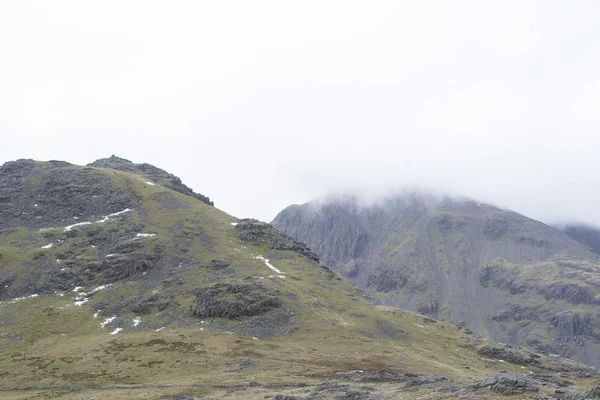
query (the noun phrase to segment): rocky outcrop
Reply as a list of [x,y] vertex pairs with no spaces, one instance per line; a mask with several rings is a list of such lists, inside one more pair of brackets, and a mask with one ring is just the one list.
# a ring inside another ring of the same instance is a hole
[[212,317],[221,318],[234,319],[242,317],[249,317],[263,314],[280,306],[282,302],[275,296],[271,296],[263,287],[256,285],[244,285],[216,284],[215,286],[197,289],[195,293],[197,297],[197,303],[193,311],[194,315],[199,318],[208,318]]
[[489,388],[494,391],[504,395],[512,395],[523,394],[529,392],[535,392],[539,391],[539,386],[531,379],[526,376],[515,376],[504,373],[499,374],[483,381],[477,382],[472,386],[476,389],[481,388]]
[[266,244],[270,249],[279,250],[289,250],[302,254],[312,261],[319,262],[319,257],[304,244],[295,240],[288,236],[281,233],[268,224],[254,219],[244,219],[237,222],[236,229],[240,240],[253,243],[257,245]]
[[514,351],[509,348],[503,347],[496,345],[485,345],[478,350],[478,353],[486,357],[504,361],[507,362],[518,365],[536,365],[540,364],[539,356],[532,353],[531,352],[527,358],[522,352],[518,352]]
[[144,163],[140,164],[136,164],[130,161],[113,155],[112,157],[97,160],[87,165],[94,167],[98,167],[112,169],[134,173],[142,173],[155,182],[180,193],[191,196],[209,205],[214,206],[214,203],[206,196],[195,192],[189,187],[182,183],[181,179],[176,176],[150,164]]

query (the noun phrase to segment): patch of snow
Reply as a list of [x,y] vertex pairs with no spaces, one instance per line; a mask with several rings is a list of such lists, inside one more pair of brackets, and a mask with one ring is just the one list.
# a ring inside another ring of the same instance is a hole
[[53,243],[48,243],[50,244],[40,247],[43,249],[48,249],[52,247],[53,245]]
[[109,334],[114,335],[115,335],[124,329],[121,329],[123,328],[117,327],[117,328]]
[[106,257],[107,258],[113,257],[119,255],[115,253],[116,254],[107,254]]
[[118,216],[131,211],[131,209],[127,208],[127,209],[114,213],[108,215],[103,218],[103,219],[96,221],[98,223],[102,223],[106,222],[111,218]]
[[232,222],[231,225],[233,226],[235,226],[239,223],[235,222]]
[[274,276],[273,275],[269,275],[269,278],[274,278]]
[[86,297],[80,298],[82,297],[77,297],[76,300],[79,300],[75,302],[74,305],[79,306],[83,305],[84,304],[89,301],[89,298],[84,298]]
[[97,312],[93,314],[93,318],[96,319],[98,318],[100,311],[101,310],[97,310]]
[[278,277],[283,279],[286,278],[284,275],[279,275]]
[[82,289],[84,288],[82,287],[76,287],[71,291],[74,292],[78,292]]
[[70,225],[64,228],[64,232],[68,232],[72,230],[72,228],[80,226],[89,225],[92,223],[90,222],[80,222],[82,223],[78,223],[71,225]]
[[16,303],[16,302],[30,298],[40,297],[39,296],[38,294],[32,294],[32,295],[16,298],[9,301],[8,303]]
[[253,340],[258,340],[258,338],[256,337],[252,337]]
[[481,207],[481,206],[479,202],[476,202],[477,205],[480,209]]
[[144,183],[147,184],[151,186],[152,186],[156,185],[152,182],[147,181],[147,182]]
[[262,276],[260,276],[259,279],[266,279]]
[[34,207],[38,207],[38,204],[34,204]]
[[141,322],[141,317],[137,316],[139,317],[134,318],[132,323],[132,327],[137,327]]
[[278,273],[279,274],[284,274],[283,272],[279,270],[269,263],[269,259],[267,259],[260,255],[256,256],[254,258],[262,261],[272,270]]
[[98,291],[103,290],[112,285],[110,284],[106,284],[108,285],[102,285],[94,289],[87,294],[92,294]]
[[158,332],[164,329],[166,327],[162,327],[157,329],[154,331]]
[[73,219],[78,220],[79,218],[80,217],[74,216]]
[[136,237],[152,237],[157,235],[153,233],[152,233],[138,233],[137,232]]
[[100,324],[100,327],[103,328],[108,324],[112,323],[116,318],[116,316],[112,316],[114,317],[106,318],[105,321]]
[[70,269],[66,267],[64,268],[63,268],[59,271],[66,271]]
[[96,248],[96,246],[94,245],[89,246],[92,248]]

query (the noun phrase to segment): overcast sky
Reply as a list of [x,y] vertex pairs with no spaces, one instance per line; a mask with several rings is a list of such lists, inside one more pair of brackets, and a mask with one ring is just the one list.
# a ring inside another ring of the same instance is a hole
[[305,1],[30,1],[20,0],[0,3],[0,163],[18,158],[61,159],[81,165],[113,154],[139,162],[149,162],[180,176],[190,187],[214,200],[217,207],[233,215],[270,221],[285,205],[304,202],[332,191],[353,188],[370,196],[411,183],[462,194],[510,208],[546,222],[571,219],[600,224],[600,1]]

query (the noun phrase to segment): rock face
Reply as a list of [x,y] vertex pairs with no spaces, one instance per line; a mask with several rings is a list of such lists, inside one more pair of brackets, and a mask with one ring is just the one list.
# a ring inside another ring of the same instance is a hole
[[505,373],[501,373],[489,379],[474,384],[473,388],[483,388],[488,387],[494,391],[504,395],[512,395],[523,394],[529,392],[535,392],[539,391],[539,388],[534,381],[525,376],[513,376]]
[[138,173],[141,172],[150,178],[152,181],[183,194],[191,196],[214,207],[214,203],[207,197],[201,194],[196,193],[189,187],[182,183],[181,179],[159,168],[147,163],[137,164],[125,159],[114,156],[110,156],[112,157],[96,160],[88,166],[112,169],[128,172]]
[[598,366],[600,361],[600,256],[556,229],[513,212],[466,199],[441,197],[420,193],[406,193],[366,207],[353,197],[290,206],[279,213],[271,224],[280,231],[306,244],[317,253],[323,263],[354,285],[385,304],[409,309],[457,324],[500,342],[533,347],[540,351],[565,355]]

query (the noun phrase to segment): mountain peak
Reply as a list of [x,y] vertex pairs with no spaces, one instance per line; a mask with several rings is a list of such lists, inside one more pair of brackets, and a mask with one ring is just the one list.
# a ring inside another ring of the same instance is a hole
[[113,155],[108,158],[99,159],[87,165],[90,166],[111,169],[133,173],[142,173],[158,183],[166,187],[183,194],[191,196],[209,205],[214,206],[214,202],[211,201],[209,197],[203,195],[195,192],[182,182],[180,178],[166,171],[148,163],[136,164],[129,160]]

